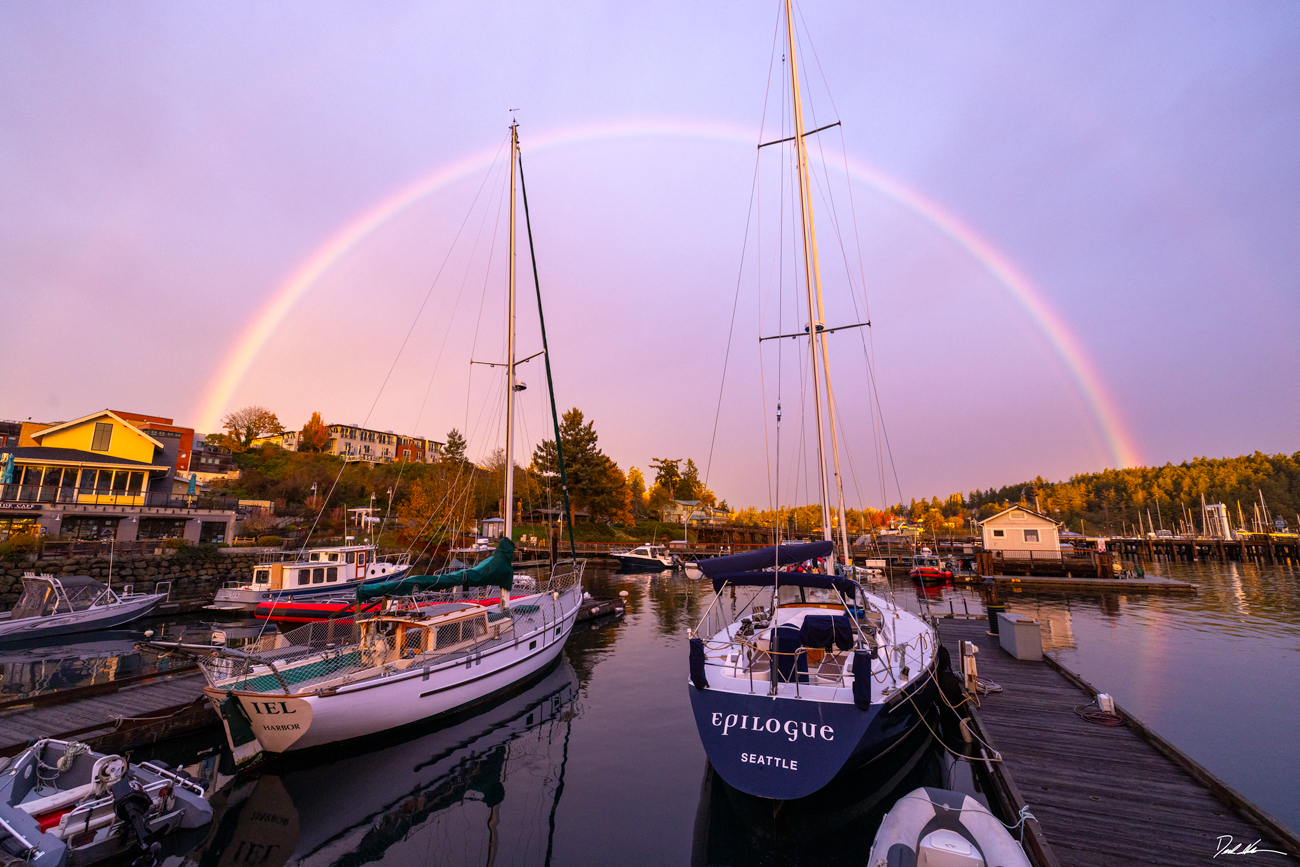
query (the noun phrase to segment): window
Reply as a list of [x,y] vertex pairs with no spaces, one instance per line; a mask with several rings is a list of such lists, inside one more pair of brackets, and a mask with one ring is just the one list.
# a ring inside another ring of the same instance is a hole
[[338,578],[338,568],[333,566],[327,568],[327,573],[326,582],[336,582]]
[[1002,538],[1005,534],[1004,530],[994,529],[992,532],[993,537],[998,538]]
[[114,492],[122,493],[126,491],[128,479],[130,474],[125,471],[117,471],[113,477],[113,484],[112,488]]
[[113,428],[112,423],[102,422],[95,423],[95,427],[91,445],[91,451],[105,452],[109,451]]
[[137,493],[141,492],[143,485],[144,474],[141,472],[132,472],[130,475],[127,488],[130,493]]
[[270,569],[257,569],[254,574],[254,582],[260,584],[265,584],[269,583]]
[[300,585],[305,585],[310,583],[310,569],[298,569],[297,583]]
[[1039,531],[1036,529],[1031,530],[1027,529],[1023,531],[1024,535],[1024,541],[1036,543],[1039,542]]
[[312,570],[312,583],[317,584],[324,582],[324,568],[319,567]]
[[346,552],[345,557],[347,563],[355,563],[355,552]]

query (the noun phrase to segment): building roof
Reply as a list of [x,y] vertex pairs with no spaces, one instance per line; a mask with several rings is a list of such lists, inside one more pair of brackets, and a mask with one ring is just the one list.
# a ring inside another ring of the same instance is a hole
[[169,466],[152,464],[121,458],[116,458],[106,454],[66,448],[46,447],[24,447],[20,448],[5,449],[4,453],[13,454],[15,461],[50,463],[94,464],[147,470],[168,470]]
[[982,525],[995,520],[1014,511],[1020,511],[1055,525],[1060,526],[1061,522],[1055,520],[1050,517],[1016,504],[994,515],[979,522]]
[[32,434],[32,440],[39,440],[50,434],[76,426],[106,416],[110,417],[154,443],[157,448],[165,448],[164,444],[154,438],[131,422],[110,410],[106,409],[78,419],[57,424]]

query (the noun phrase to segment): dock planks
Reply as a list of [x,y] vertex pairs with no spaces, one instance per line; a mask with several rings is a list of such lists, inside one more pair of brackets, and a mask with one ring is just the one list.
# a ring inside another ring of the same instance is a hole
[[1235,843],[1249,844],[1259,840],[1258,848],[1288,851],[1293,856],[1260,854],[1246,856],[1252,864],[1293,863],[1300,850],[1293,836],[1252,818],[1253,806],[1232,802],[1236,795],[1224,785],[1205,785],[1130,725],[1108,727],[1090,723],[1075,715],[1074,708],[1092,702],[1092,695],[1045,662],[1017,660],[1001,648],[996,637],[987,634],[988,621],[945,619],[940,622],[941,637],[957,666],[959,640],[973,641],[979,648],[976,659],[980,674],[1000,684],[1004,691],[983,696],[977,712],[980,724],[1002,756],[1002,769],[1033,813],[1057,862],[1064,867],[1127,867],[1131,865],[1185,865],[1221,863],[1228,855],[1215,859],[1222,835],[1231,835]]
[[[121,718],[165,717],[189,705],[202,696],[203,677],[191,670],[179,675],[160,675],[154,680],[126,683],[117,692],[103,693],[102,688],[69,690],[56,704],[45,697],[31,704],[12,706],[0,711],[0,756],[15,755],[32,740],[47,737],[80,740],[93,744],[98,739],[112,737],[119,742],[126,727],[116,724]],[[136,726],[140,742],[150,742],[159,732],[177,729],[166,719],[159,719],[155,725]],[[216,718],[206,706],[202,705],[186,715],[188,724],[208,724]]]

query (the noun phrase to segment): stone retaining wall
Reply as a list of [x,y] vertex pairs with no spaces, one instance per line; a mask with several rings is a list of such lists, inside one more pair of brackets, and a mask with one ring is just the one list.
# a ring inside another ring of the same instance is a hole
[[[135,555],[114,557],[112,565],[112,586],[120,591],[124,584],[133,584],[136,592],[148,592],[160,581],[172,581],[171,602],[210,602],[219,588],[231,580],[249,581],[252,567],[260,560],[260,553],[216,553],[188,562],[171,549],[160,555]],[[12,608],[22,590],[21,576],[26,572],[47,573],[57,576],[86,575],[107,583],[109,576],[109,557],[74,556],[65,558],[19,563],[0,563],[0,611]]]

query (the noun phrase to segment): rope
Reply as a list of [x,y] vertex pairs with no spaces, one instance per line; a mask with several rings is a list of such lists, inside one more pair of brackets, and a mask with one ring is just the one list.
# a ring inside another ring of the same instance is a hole
[[[1073,709],[1075,714],[1084,720],[1094,724],[1110,727],[1116,727],[1124,725],[1124,719],[1116,714],[1100,710],[1095,701],[1089,704],[1077,706]],[[1097,708],[1091,711],[1086,708]]]

